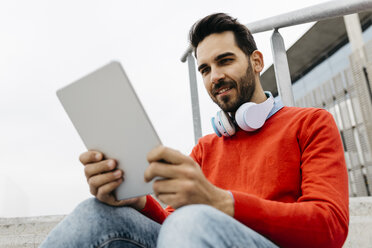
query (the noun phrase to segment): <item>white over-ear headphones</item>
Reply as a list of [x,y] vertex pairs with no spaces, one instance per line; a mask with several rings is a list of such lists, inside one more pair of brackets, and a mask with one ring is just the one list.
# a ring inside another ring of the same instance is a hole
[[[274,106],[274,100],[271,93],[267,100],[262,103],[258,104],[251,102],[245,103],[239,107],[235,114],[235,120],[238,126],[242,129],[246,131],[255,131],[263,126],[267,118]],[[211,119],[212,125],[214,130],[219,137],[224,136],[230,137],[235,134],[236,130],[232,120],[230,116],[222,110],[217,112],[216,116]]]

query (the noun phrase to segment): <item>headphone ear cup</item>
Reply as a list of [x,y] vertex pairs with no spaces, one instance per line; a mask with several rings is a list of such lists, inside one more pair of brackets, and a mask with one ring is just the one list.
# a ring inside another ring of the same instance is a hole
[[211,123],[214,130],[218,137],[221,137],[222,135],[218,128],[218,123],[217,125],[216,118],[214,117],[211,118]]
[[251,127],[250,127],[246,121],[246,116],[250,114],[249,111],[249,109],[253,107],[254,105],[258,105],[252,102],[248,102],[246,103],[245,103],[239,107],[235,114],[235,120],[239,127],[244,130],[247,131],[252,131],[257,130]]
[[215,117],[212,118],[212,125],[214,129],[214,130],[219,137],[224,136],[229,137],[235,134],[235,127],[231,120],[231,118],[223,111],[218,111]]
[[235,119],[237,123],[240,128],[246,131],[254,131],[260,128],[264,125],[265,122],[267,117],[272,109],[274,105],[274,101],[272,97],[269,97],[265,102],[258,104],[251,102],[246,103],[240,106],[235,115]]

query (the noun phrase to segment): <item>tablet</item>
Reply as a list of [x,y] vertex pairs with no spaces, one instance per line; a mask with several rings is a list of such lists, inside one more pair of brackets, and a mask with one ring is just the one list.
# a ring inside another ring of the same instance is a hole
[[120,63],[114,61],[57,91],[57,95],[71,121],[76,129],[83,142],[88,150],[96,150],[102,152],[106,158],[111,158],[116,160],[119,168],[125,171],[125,179],[122,184],[118,187],[115,193],[118,200],[136,197],[152,193],[152,183],[146,183],[144,180],[144,172],[148,165],[147,154],[153,148],[161,144],[161,142]]

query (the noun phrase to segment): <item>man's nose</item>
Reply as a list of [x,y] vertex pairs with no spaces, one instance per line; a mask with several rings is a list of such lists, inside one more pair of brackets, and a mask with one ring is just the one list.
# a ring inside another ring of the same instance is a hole
[[211,82],[214,84],[216,84],[220,82],[220,80],[225,78],[225,75],[221,70],[217,69],[212,69],[211,74]]

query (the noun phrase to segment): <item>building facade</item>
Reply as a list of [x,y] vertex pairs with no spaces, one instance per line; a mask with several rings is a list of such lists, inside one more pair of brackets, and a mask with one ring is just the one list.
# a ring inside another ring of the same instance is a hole
[[[372,92],[371,88],[372,82],[372,12],[359,14],[360,22],[362,26],[364,44],[360,51],[352,51],[342,18],[317,23],[287,51],[296,106],[303,107],[314,107],[327,109],[333,115],[340,132],[344,147],[345,155],[349,176],[349,196],[370,196],[372,192]],[[273,68],[269,67],[261,76],[264,89],[277,93],[276,87],[272,84],[275,79]]]

